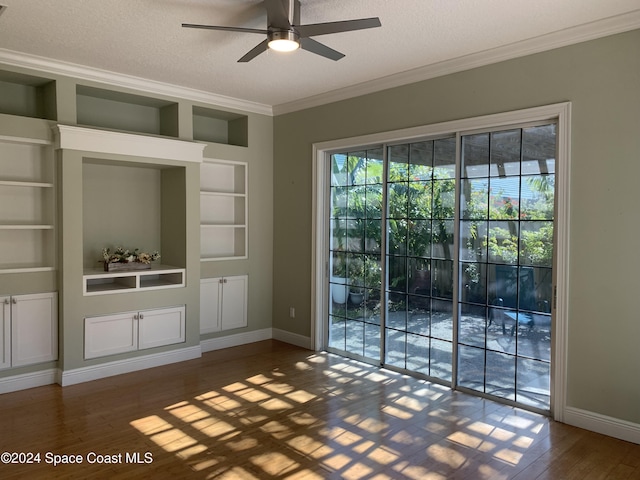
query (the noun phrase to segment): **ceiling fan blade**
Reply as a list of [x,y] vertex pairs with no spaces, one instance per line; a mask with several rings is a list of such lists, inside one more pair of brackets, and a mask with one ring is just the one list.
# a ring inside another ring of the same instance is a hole
[[267,30],[247,28],[239,27],[217,26],[209,25],[187,24],[183,23],[181,26],[187,28],[204,29],[212,30],[229,31],[248,33],[252,33],[265,34],[269,32]]
[[301,48],[316,54],[335,61],[339,60],[345,56],[345,55],[325,45],[310,38],[300,38],[300,44]]
[[268,26],[270,27],[282,29],[287,29],[291,28],[289,16],[285,2],[287,3],[287,6],[293,6],[297,0],[264,0],[264,5],[267,11]]
[[296,32],[297,30],[301,37],[306,37],[343,32],[380,27],[381,23],[378,17],[343,21],[330,22],[295,26]]
[[263,41],[238,60],[238,61],[243,63],[248,62],[259,55],[268,49],[268,39]]

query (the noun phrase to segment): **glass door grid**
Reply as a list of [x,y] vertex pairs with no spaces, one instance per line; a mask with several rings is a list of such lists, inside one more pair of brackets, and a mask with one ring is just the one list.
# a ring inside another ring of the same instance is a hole
[[550,410],[550,372],[555,148],[555,124],[548,124],[469,134],[334,154],[331,159],[331,266],[328,347],[340,353],[508,401],[546,411]]

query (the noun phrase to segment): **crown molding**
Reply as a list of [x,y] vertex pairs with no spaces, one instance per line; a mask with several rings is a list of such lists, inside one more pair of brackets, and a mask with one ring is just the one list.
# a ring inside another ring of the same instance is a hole
[[317,95],[273,106],[273,115],[280,115],[373,93],[479,67],[596,39],[640,28],[640,9],[628,13],[600,20],[487,50],[432,64]]
[[273,112],[271,106],[175,85],[80,65],[0,48],[0,63],[16,67],[31,69],[50,74],[67,76],[82,80],[89,81],[141,91],[146,94],[151,94],[175,97],[186,100],[214,105],[218,107],[272,116]]

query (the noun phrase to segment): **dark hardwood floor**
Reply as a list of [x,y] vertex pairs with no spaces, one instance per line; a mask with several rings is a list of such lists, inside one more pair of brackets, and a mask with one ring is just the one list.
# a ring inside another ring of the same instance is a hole
[[[0,479],[26,478],[111,479],[152,478],[204,479],[209,478],[242,479],[520,479],[640,479],[640,446],[555,422],[549,418],[450,390],[446,388],[323,353],[316,353],[274,341],[268,341],[205,354],[200,359],[67,387],[46,386],[0,396],[0,452],[30,452],[37,464],[0,464]],[[54,466],[53,461],[83,461]]]

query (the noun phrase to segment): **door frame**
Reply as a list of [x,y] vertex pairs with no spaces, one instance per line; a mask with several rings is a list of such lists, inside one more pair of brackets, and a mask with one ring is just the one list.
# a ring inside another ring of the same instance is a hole
[[556,196],[556,210],[554,231],[556,246],[554,264],[554,285],[551,386],[551,409],[554,420],[563,421],[566,403],[569,277],[570,174],[571,102],[565,102],[532,108],[391,131],[314,143],[312,147],[312,244],[311,313],[311,348],[317,351],[323,350],[327,343],[325,323],[328,316],[328,284],[329,264],[327,255],[329,243],[329,228],[326,219],[329,212],[329,177],[327,173],[331,153],[377,144],[412,140],[478,129],[506,127],[528,122],[547,121],[557,121]]

